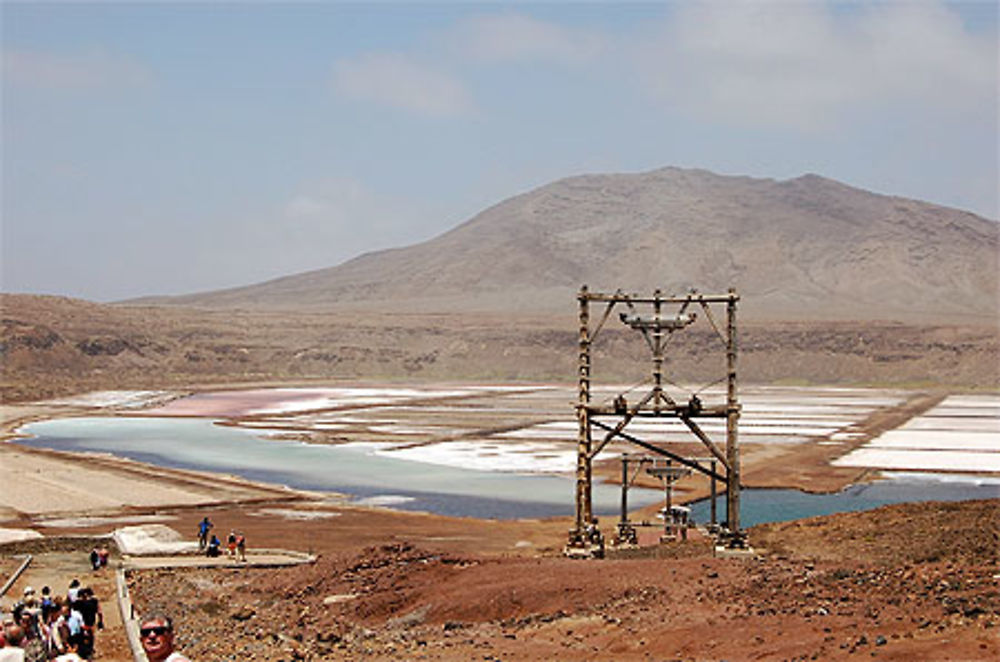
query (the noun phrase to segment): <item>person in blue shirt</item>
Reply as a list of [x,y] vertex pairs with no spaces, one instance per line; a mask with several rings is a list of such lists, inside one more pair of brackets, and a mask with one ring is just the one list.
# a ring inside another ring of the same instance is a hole
[[221,543],[219,539],[213,534],[207,548],[206,555],[209,557],[218,557],[221,553],[220,549]]
[[208,533],[214,527],[207,516],[199,523],[199,549],[205,549],[208,541]]

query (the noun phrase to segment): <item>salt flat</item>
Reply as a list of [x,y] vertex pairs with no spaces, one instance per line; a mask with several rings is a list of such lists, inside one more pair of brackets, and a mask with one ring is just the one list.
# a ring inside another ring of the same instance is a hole
[[957,450],[992,452],[1000,452],[1000,444],[997,433],[956,431],[910,429],[903,427],[885,433],[869,443],[865,448],[879,448],[903,450],[909,449],[918,450]]
[[939,471],[1000,472],[1000,452],[991,452],[899,450],[863,447],[832,463],[836,466],[865,467],[904,470],[905,469],[925,471],[931,470]]
[[31,529],[13,528],[8,528],[0,527],[0,544],[30,540],[39,539],[44,536],[37,531]]
[[[395,387],[359,386],[262,389],[203,393],[146,410],[144,414],[221,417],[248,428],[261,430],[263,436],[300,433],[322,441],[322,434],[335,443],[372,443],[371,452],[404,460],[485,470],[530,472],[573,471],[578,424],[574,408],[578,395],[575,385],[461,384]],[[868,445],[834,461],[834,466],[953,471],[994,466],[995,454],[1000,457],[1000,396],[989,394],[951,396],[930,411],[871,441]],[[745,444],[772,445],[838,444],[858,439],[858,429],[873,414],[905,403],[912,393],[889,389],[822,387],[746,386],[738,392],[742,410],[739,425],[740,438]],[[652,442],[670,444],[698,443],[680,420],[640,418],[629,422],[624,432]],[[90,402],[94,406],[121,407],[133,402],[161,402],[165,392],[97,392],[74,399],[75,404]],[[592,402],[609,402],[624,391],[633,403],[643,396],[649,386],[621,386],[594,388]],[[697,419],[703,431],[721,444],[726,439],[725,419]],[[725,403],[725,390],[717,386],[697,390],[705,405]],[[686,402],[696,388],[671,385],[667,390],[676,402]]]
[[[140,411],[143,416],[194,416],[248,428],[271,443],[302,445],[314,449],[314,441],[353,449],[359,458],[386,459],[495,473],[486,481],[507,479],[501,474],[571,474],[576,468],[578,423],[575,410],[576,386],[524,385],[517,386],[451,385],[397,388],[279,389],[204,393]],[[997,425],[1000,418],[1000,396],[956,397],[882,435],[865,448],[848,452],[859,437],[865,439],[885,421],[925,406],[926,395],[898,390],[772,387],[747,386],[738,395],[743,408],[739,429],[747,474],[762,484],[836,490],[857,477],[859,468],[931,472],[1000,473]],[[693,434],[677,419],[638,418],[630,422],[624,432],[682,453],[703,452]],[[183,494],[160,484],[125,498],[104,489],[101,503],[83,504],[84,509],[108,508],[134,501],[182,504],[207,499],[205,494]],[[604,447],[595,470],[611,476],[619,453],[637,451],[634,445],[616,442]],[[699,425],[717,444],[725,443],[725,422],[718,418],[698,418]],[[97,394],[79,401],[102,403],[110,412],[122,413],[116,405],[130,398]],[[33,509],[0,483],[0,499],[27,513]],[[81,504],[79,494],[65,494],[51,508],[62,511]],[[725,403],[725,393],[717,389],[699,395],[707,407]],[[401,466],[402,472],[432,473],[431,467]],[[671,389],[676,402],[687,402],[690,394]],[[411,497],[387,488],[377,496]],[[613,398],[614,389],[603,389],[600,398]],[[600,443],[605,433],[594,429],[594,442]],[[312,409],[320,401],[329,408]],[[628,395],[635,403],[641,392]],[[9,468],[0,461],[0,474]]]
[[[276,389],[268,395],[263,392],[206,394],[195,399],[208,403],[219,398],[238,400],[254,418],[235,423],[252,428],[336,435],[336,442],[379,442],[379,453],[411,461],[501,471],[571,471],[575,464],[577,424],[574,407],[578,394],[574,386],[465,384],[447,388],[423,387],[392,388]],[[857,437],[854,427],[879,410],[899,405],[909,397],[904,391],[874,389],[749,386],[740,391],[742,410],[739,433],[745,443],[780,445],[846,441]],[[671,444],[696,442],[685,424],[677,419],[641,419],[632,420],[624,431],[648,441]],[[622,391],[634,401],[643,396],[645,387],[606,386],[592,390],[593,402],[610,402]],[[697,419],[703,432],[722,443],[727,432],[724,419]],[[714,387],[698,391],[705,405],[725,403],[725,389]],[[670,387],[671,397],[685,403],[695,388]],[[184,403],[171,403],[173,408],[185,408]]]
[[43,405],[94,408],[116,408],[135,409],[146,408],[167,402],[182,395],[181,393],[169,391],[147,390],[107,390],[87,393],[68,397],[49,400],[38,403]]
[[[344,389],[280,389],[279,391],[288,391],[294,398],[280,400],[271,405],[249,410],[248,414],[268,414],[376,404],[383,404],[387,402],[411,400],[418,398],[444,398],[471,395],[471,390],[429,390],[406,389],[346,388]],[[299,397],[307,393],[308,397]]]
[[939,432],[944,431],[952,432],[957,431],[987,433],[1000,436],[1000,416],[979,415],[969,414],[962,416],[943,416],[936,412],[935,416],[925,415],[911,420],[900,428],[913,431],[924,430]]
[[952,395],[930,410],[898,427],[884,433],[860,448],[834,461],[834,466],[921,470],[987,472],[1000,472],[1000,395]]
[[473,440],[431,444],[417,447],[377,451],[393,458],[485,471],[503,471],[533,473],[566,473],[572,471],[576,465],[576,449],[567,445],[557,446],[549,444],[499,443],[482,440]]
[[339,387],[278,388],[222,391],[201,393],[169,403],[146,412],[151,415],[166,416],[221,416],[230,417],[269,414],[284,414],[318,410],[405,402],[415,400],[458,397],[479,394],[483,389],[472,386],[468,388],[444,389],[437,388]]

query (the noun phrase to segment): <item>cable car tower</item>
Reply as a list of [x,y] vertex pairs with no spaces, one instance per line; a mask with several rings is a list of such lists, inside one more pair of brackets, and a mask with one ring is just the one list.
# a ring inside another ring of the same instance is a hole
[[[736,307],[739,297],[733,288],[723,295],[705,295],[693,290],[685,296],[664,295],[657,289],[651,297],[624,293],[620,290],[612,294],[592,292],[584,284],[578,295],[580,323],[579,331],[578,398],[575,406],[578,423],[578,432],[575,504],[575,526],[570,531],[565,553],[570,556],[603,557],[604,540],[592,511],[592,464],[595,457],[612,441],[623,440],[705,475],[726,485],[726,518],[719,541],[727,547],[742,548],[746,543],[740,524],[740,460],[738,442],[738,424],[741,408],[737,395],[736,357]],[[725,348],[726,391],[724,402],[703,402],[696,391],[680,402],[665,390],[664,361],[669,337],[694,323],[699,312],[703,314]],[[637,401],[628,403],[623,392],[610,404],[593,404],[592,399],[592,347],[617,307],[620,322],[641,335],[650,351],[652,388]],[[688,457],[629,433],[628,425],[638,419],[676,419],[712,453],[709,459]],[[726,420],[725,448],[720,448],[698,424],[705,418]],[[595,326],[591,325],[591,304],[605,304],[605,308]],[[725,327],[720,329],[711,310],[725,308]]]

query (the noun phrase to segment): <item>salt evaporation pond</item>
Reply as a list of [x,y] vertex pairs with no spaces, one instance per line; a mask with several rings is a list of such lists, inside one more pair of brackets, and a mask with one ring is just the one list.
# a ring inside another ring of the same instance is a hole
[[[741,492],[740,523],[744,528],[764,523],[787,521],[837,513],[870,510],[889,504],[932,501],[955,501],[1000,498],[1000,476],[983,476],[897,472],[886,472],[884,480],[852,485],[837,493],[825,494],[812,494],[790,489],[746,489]],[[703,499],[692,504],[692,515],[698,523],[710,522],[710,499]],[[717,518],[721,521],[725,519],[725,496],[720,494],[717,498]]]
[[[50,420],[24,426],[21,431],[34,436],[17,442],[29,446],[76,452],[101,452],[166,467],[233,474],[253,480],[286,485],[298,489],[340,492],[358,498],[360,502],[390,505],[394,508],[481,518],[528,518],[573,515],[575,481],[571,476],[537,475],[498,471],[480,471],[397,459],[376,453],[378,446],[369,444],[325,445],[262,438],[245,429],[217,425],[207,419],[128,418],[124,417],[88,417]],[[619,511],[620,488],[596,484],[593,491],[594,512],[605,516]],[[663,497],[658,490],[630,490],[630,502],[638,507],[659,501]]]
[[[301,489],[339,492],[354,496],[359,502],[385,505],[398,509],[483,518],[523,518],[573,515],[573,477],[473,470],[398,459],[377,452],[380,446],[371,444],[323,445],[260,438],[251,430],[216,425],[208,419],[93,417],[60,419],[31,424],[21,430],[35,437],[18,441],[24,445],[79,452],[101,452],[168,467],[225,473]],[[811,494],[789,489],[745,489],[741,495],[741,522],[743,526],[869,509],[893,503],[1000,498],[1000,477],[900,472],[885,472],[886,480],[852,486],[835,494]],[[595,484],[593,495],[596,514],[618,517],[621,491],[615,486]],[[662,500],[660,490],[630,489],[629,502],[632,509]],[[692,513],[696,521],[703,524],[711,519],[708,499],[692,504]],[[720,495],[717,510],[719,520],[725,519],[725,497]]]

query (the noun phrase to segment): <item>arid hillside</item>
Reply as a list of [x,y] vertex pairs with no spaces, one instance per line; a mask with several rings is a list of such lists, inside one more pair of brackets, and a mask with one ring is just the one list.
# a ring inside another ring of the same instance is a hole
[[243,570],[152,571],[133,576],[132,591],[139,605],[151,610],[172,609],[177,615],[183,649],[195,659],[220,659],[235,652],[241,659],[370,660],[733,660],[996,660],[998,640],[995,634],[1000,612],[996,582],[998,501],[994,500],[951,504],[910,504],[753,528],[749,533],[762,555],[749,561],[714,558],[704,538],[597,562],[562,559],[554,548],[529,556],[489,556],[455,551],[454,536],[432,548],[398,535],[393,542],[364,547],[327,524],[312,526],[300,522],[262,534],[274,537],[323,528],[316,536],[321,552],[317,564],[255,575]]
[[[692,287],[709,294],[738,289],[740,380],[759,383],[792,382],[997,387],[1000,224],[967,213],[911,200],[873,194],[813,175],[783,181],[721,176],[704,171],[667,168],[643,174],[583,176],[562,180],[499,203],[446,234],[423,244],[361,256],[340,266],[231,290],[103,305],[57,297],[1,295],[0,359],[3,399],[15,401],[91,388],[149,388],[206,384],[345,379],[426,380],[573,380],[576,372],[577,292],[584,283],[594,291],[687,293]],[[669,379],[709,382],[722,376],[721,364],[705,358],[717,346],[710,330],[692,328],[674,337],[668,361]],[[644,377],[629,371],[645,352],[628,330],[615,323],[593,352],[603,376],[631,382]]]
[[813,174],[785,181],[716,175],[707,171],[666,168],[641,174],[589,175],[561,180],[496,204],[448,233],[418,245],[364,255],[339,266],[234,289],[169,298],[145,299],[144,303],[243,309],[336,308],[419,312],[512,311],[556,312],[568,309],[579,286],[586,283],[592,290],[685,293],[692,287],[712,294],[735,286],[744,298],[743,317],[759,321],[890,320],[935,324],[995,323],[998,310],[998,265],[1000,224],[969,213],[908,199],[873,194]]
[[[567,301],[567,312],[556,315],[499,314],[429,315],[350,312],[288,312],[104,305],[64,298],[0,294],[0,398],[10,403],[92,389],[121,388],[188,388],[199,385],[286,381],[373,379],[393,381],[504,380],[572,382],[576,377],[577,325],[574,300]],[[937,385],[982,388],[999,386],[1000,338],[996,326],[910,325],[871,322],[779,323],[746,322],[739,327],[739,366],[741,382],[754,383],[886,384],[924,387]],[[708,383],[725,376],[719,340],[708,330],[692,328],[672,338],[667,371],[670,380]],[[647,350],[639,336],[618,323],[604,331],[594,350],[595,367],[603,377],[633,384],[648,376]]]

